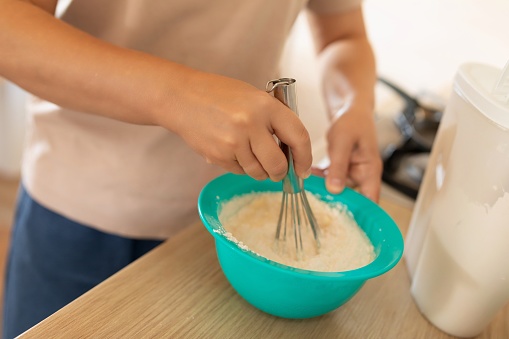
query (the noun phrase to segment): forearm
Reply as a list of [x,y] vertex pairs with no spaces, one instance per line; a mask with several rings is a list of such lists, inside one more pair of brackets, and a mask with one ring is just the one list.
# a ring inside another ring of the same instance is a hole
[[0,75],[12,81],[33,94],[67,108],[137,124],[151,124],[161,126],[177,134],[193,149],[208,161],[235,173],[246,173],[257,179],[271,178],[276,181],[281,180],[287,173],[287,160],[274,140],[273,135],[292,148],[296,172],[301,178],[309,175],[312,158],[309,136],[298,117],[282,103],[267,93],[245,82],[224,76],[199,71],[155,56],[119,47],[93,37],[55,18],[51,12],[56,0],[0,0]]
[[338,117],[346,111],[353,111],[357,114],[366,114],[372,117],[374,106],[374,88],[376,81],[376,71],[375,62],[372,49],[367,39],[363,38],[353,38],[331,43],[323,50],[319,53],[319,67],[325,99],[331,119]]
[[[12,81],[32,93],[57,104],[73,109],[138,124],[157,124],[158,110],[173,111],[171,105],[179,106],[179,96],[187,81],[198,73],[186,67],[139,52],[118,47],[95,38],[66,24],[40,8],[22,1],[0,1],[0,75]],[[172,99],[167,100],[171,92]]]
[[380,180],[382,168],[382,163],[379,155],[376,136],[376,129],[373,118],[374,100],[374,88],[376,80],[376,74],[374,56],[366,35],[361,7],[347,12],[328,15],[310,14],[310,21],[319,54],[319,61],[325,100],[327,104],[332,122],[327,134],[330,165],[327,170],[327,188],[334,193],[340,193],[346,184],[354,186],[358,185],[360,192],[373,200],[377,202],[380,191]]
[[308,17],[316,48],[318,54],[319,68],[325,100],[332,118],[336,117],[351,108],[363,112],[372,113],[374,101],[374,87],[376,80],[375,60],[372,49],[368,40],[364,24],[362,9],[358,8],[347,12],[327,15],[308,12]]

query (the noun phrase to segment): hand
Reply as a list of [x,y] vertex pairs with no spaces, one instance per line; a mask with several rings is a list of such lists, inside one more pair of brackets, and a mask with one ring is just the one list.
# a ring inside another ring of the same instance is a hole
[[343,190],[345,186],[357,186],[361,194],[376,202],[379,200],[382,168],[382,162],[378,150],[374,120],[371,112],[365,112],[357,111],[352,108],[334,121],[329,130],[327,135],[330,164],[328,168],[324,170],[313,170],[318,175],[321,171],[326,177],[326,185],[328,190],[332,193],[339,193]]
[[312,158],[309,134],[295,113],[269,94],[241,81],[210,74],[200,73],[198,78],[183,94],[180,112],[176,117],[172,115],[171,120],[163,121],[162,125],[176,132],[197,152],[204,156],[207,162],[218,165],[231,172],[239,174],[245,173],[258,180],[262,180],[268,177],[275,181],[282,180],[287,172],[287,160],[273,137],[273,133],[282,141],[291,147],[297,175],[304,178],[310,175]]

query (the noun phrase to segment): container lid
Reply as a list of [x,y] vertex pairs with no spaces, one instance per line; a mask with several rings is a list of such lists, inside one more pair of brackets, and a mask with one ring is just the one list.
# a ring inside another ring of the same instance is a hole
[[509,81],[509,72],[504,72],[499,68],[484,64],[474,63],[468,63],[460,66],[455,78],[455,89],[459,90],[464,97],[485,116],[492,121],[501,126],[509,129],[509,101],[506,100],[509,96],[509,92],[501,93],[501,87],[495,88],[502,82]]

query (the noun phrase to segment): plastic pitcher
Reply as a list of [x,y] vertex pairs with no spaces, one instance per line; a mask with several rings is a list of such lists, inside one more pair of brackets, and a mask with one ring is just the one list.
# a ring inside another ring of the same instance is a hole
[[428,166],[417,199],[405,245],[407,267],[412,279],[411,292],[416,303],[423,315],[431,322],[446,333],[461,337],[470,337],[480,334],[497,313],[509,300],[509,107],[507,100],[509,95],[509,72],[487,65],[470,63],[461,66],[455,76],[453,91],[446,107],[432,150]]

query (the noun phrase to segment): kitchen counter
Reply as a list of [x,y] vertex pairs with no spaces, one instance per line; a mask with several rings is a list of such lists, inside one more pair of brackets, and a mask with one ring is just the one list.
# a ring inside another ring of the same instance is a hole
[[[409,289],[409,279],[403,259],[395,268],[382,276],[368,281],[358,294],[344,306],[324,316],[303,320],[290,320],[273,317],[254,308],[240,297],[227,282],[217,262],[213,238],[201,224],[194,224],[177,235],[23,334],[20,338],[90,338],[137,338],[144,337],[167,338],[378,338],[452,338],[431,325],[419,312],[412,300]],[[509,307],[505,307],[479,338],[509,338]],[[411,216],[411,209],[383,199],[381,205],[394,219],[405,235]]]

